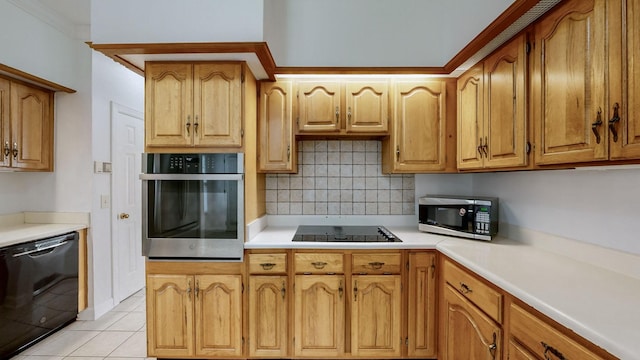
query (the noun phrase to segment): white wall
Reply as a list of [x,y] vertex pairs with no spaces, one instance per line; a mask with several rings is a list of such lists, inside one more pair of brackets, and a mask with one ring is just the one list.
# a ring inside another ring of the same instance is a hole
[[640,169],[636,168],[613,170],[569,170],[473,174],[474,191],[478,195],[500,196],[500,221],[531,229],[631,253],[640,254],[640,213],[638,209],[640,202]]
[[263,0],[178,0],[91,0],[92,11],[91,28],[92,41],[97,44],[114,43],[155,43],[178,42],[248,42],[263,41]]
[[[348,0],[265,0],[264,37],[278,66],[434,66],[444,65],[511,4],[513,0],[459,0],[455,1],[445,0]],[[459,22],[454,14],[473,14],[469,21]]]
[[0,63],[73,89],[81,86],[82,78],[78,76],[77,69],[79,65],[76,61],[83,61],[74,56],[77,50],[77,41],[65,35],[56,29],[21,10],[7,0],[2,0],[0,4],[0,50]]
[[[93,160],[111,162],[111,101],[142,112],[144,108],[144,78],[134,73],[100,53],[92,51],[92,120],[93,124],[92,133],[92,146]],[[107,173],[93,174],[92,208],[91,221],[92,252],[90,264],[93,276],[92,290],[93,296],[93,311],[96,318],[107,312],[115,305],[112,290],[112,272],[111,208],[101,208],[100,195],[107,195],[111,197],[111,174]]]

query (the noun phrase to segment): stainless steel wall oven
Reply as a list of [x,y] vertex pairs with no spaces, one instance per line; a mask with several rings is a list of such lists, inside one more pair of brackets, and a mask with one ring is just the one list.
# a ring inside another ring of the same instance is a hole
[[193,259],[231,261],[241,261],[243,256],[244,230],[244,170],[243,153],[215,153],[213,154],[144,154],[141,173],[143,204],[142,213],[143,255],[153,259],[169,258],[174,259]]

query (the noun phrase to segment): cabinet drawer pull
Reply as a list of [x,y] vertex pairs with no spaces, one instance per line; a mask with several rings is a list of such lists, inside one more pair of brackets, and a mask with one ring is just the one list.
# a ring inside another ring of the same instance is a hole
[[323,269],[327,264],[326,262],[312,262],[311,264],[314,268],[319,269]]
[[545,359],[546,360],[552,360],[548,354],[549,352],[560,360],[566,360],[566,359],[562,353],[556,349],[551,346],[550,346],[544,342],[541,342],[542,346],[544,347],[544,351],[543,355]]
[[273,267],[277,264],[273,263],[261,263],[260,266],[265,270],[269,270],[273,269]]
[[372,269],[377,270],[381,269],[385,264],[384,262],[369,262],[369,265]]
[[460,287],[459,291],[464,294],[467,294],[472,292],[472,289],[466,284],[462,282],[460,282]]
[[610,131],[613,135],[613,141],[616,142],[618,141],[618,133],[615,124],[620,121],[619,112],[619,107],[620,107],[619,103],[615,103],[613,108],[614,112],[613,116],[609,121],[609,129]]

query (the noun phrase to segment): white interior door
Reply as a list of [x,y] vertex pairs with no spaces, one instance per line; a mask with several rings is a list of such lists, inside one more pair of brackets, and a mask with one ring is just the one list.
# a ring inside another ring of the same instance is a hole
[[112,230],[114,294],[114,302],[118,303],[144,287],[145,279],[144,258],[141,252],[142,239],[141,230],[141,181],[139,177],[141,170],[141,155],[143,151],[144,132],[143,113],[112,102],[111,106],[112,140]]

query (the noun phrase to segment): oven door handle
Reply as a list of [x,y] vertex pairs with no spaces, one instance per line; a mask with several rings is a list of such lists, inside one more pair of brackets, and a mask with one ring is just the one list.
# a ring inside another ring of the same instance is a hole
[[244,180],[244,174],[141,174],[140,177],[141,180],[166,180],[189,181],[220,180],[229,180],[231,181]]

